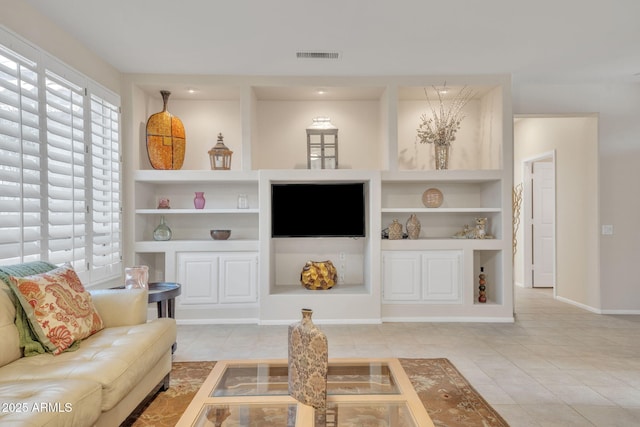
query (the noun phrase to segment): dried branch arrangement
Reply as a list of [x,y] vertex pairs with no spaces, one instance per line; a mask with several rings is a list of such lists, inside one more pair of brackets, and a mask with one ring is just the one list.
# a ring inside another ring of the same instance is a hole
[[[417,131],[418,138],[421,143],[432,143],[438,145],[449,146],[455,139],[456,133],[460,128],[460,124],[464,118],[463,109],[467,103],[471,100],[474,95],[474,91],[465,85],[452,100],[445,104],[443,97],[443,89],[432,86],[437,93],[438,101],[438,105],[434,106],[425,87],[424,92],[431,112],[430,116],[426,113],[421,115],[419,127]],[[446,82],[444,86],[446,89]]]

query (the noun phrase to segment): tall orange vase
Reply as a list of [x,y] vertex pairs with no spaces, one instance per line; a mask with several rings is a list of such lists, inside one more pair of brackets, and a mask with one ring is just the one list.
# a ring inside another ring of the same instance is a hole
[[150,116],[147,122],[146,128],[147,150],[149,159],[153,169],[170,170],[176,170],[181,169],[184,161],[186,145],[186,139],[184,126],[181,120],[167,111],[168,100],[171,93],[163,90],[161,93],[163,100],[163,110]]

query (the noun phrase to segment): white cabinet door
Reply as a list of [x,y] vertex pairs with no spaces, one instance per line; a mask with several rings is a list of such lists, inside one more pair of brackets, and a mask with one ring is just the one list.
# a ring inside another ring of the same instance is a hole
[[182,291],[179,301],[179,305],[196,305],[226,303],[252,303],[257,301],[257,276],[258,254],[254,252],[223,253],[219,252],[177,252],[177,272],[178,280],[182,285]]
[[426,301],[443,302],[462,303],[462,297],[461,281],[462,273],[462,251],[431,251],[423,252],[421,265],[422,287],[422,299]]
[[179,305],[206,304],[214,304],[218,302],[218,255],[207,252],[177,252],[177,273],[178,281],[182,286],[179,301]]
[[220,264],[220,303],[245,303],[257,301],[257,273],[258,257],[257,253],[243,253],[241,254],[222,254],[219,256]]
[[382,274],[383,300],[390,302],[399,302],[403,301],[414,302],[462,303],[462,251],[452,250],[450,251],[383,251],[382,256]]
[[421,299],[420,290],[420,252],[412,251],[384,251],[382,254],[382,269],[383,299],[387,301],[417,301]]

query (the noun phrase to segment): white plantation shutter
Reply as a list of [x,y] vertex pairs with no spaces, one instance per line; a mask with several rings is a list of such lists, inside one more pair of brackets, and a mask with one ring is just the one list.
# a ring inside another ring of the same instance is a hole
[[85,156],[87,151],[84,139],[84,89],[47,70],[46,75],[46,116],[48,219],[48,260],[55,264],[71,262],[76,272],[83,272],[89,269],[86,250],[88,207],[85,182],[87,171]]
[[120,100],[117,96],[0,27],[0,265],[37,260],[46,260],[56,264],[70,262],[85,283],[116,277],[122,273],[121,222]]
[[0,230],[0,259],[5,263],[13,263],[40,259],[42,249],[41,180],[40,126],[38,105],[38,76],[35,63],[18,54],[0,45]]
[[96,95],[91,94],[91,128],[92,204],[93,236],[92,256],[93,274],[98,275],[108,275],[117,270],[121,262],[121,228],[120,153],[119,130],[119,107]]

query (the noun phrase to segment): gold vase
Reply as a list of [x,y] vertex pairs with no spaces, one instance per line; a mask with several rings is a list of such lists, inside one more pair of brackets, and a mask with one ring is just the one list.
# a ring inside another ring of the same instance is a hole
[[325,290],[330,289],[337,283],[337,270],[331,261],[327,260],[327,261],[318,262],[314,261],[308,261],[303,268],[300,277],[301,284],[306,288],[312,290]]
[[442,144],[434,143],[435,153],[435,170],[444,170],[448,169],[449,155],[450,148],[450,144]]

